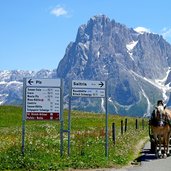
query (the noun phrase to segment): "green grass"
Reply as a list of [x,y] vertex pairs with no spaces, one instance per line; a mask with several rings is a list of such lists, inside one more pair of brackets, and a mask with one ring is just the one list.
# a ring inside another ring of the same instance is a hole
[[[136,158],[135,151],[137,144],[148,135],[147,121],[145,122],[146,126],[144,130],[142,129],[141,120],[143,119],[139,119],[139,129],[135,130],[135,118],[128,117],[128,131],[122,135],[120,133],[120,122],[126,118],[116,115],[109,115],[109,158],[105,157],[105,114],[95,114],[76,111],[72,111],[71,116],[71,154],[68,158],[67,151],[67,133],[64,133],[64,153],[62,157],[60,155],[60,122],[56,121],[26,121],[25,153],[24,158],[21,154],[22,111],[22,107],[6,106],[0,106],[0,170],[66,170],[70,168],[78,169],[85,168],[101,168],[118,167],[126,165]],[[112,141],[112,123],[115,122],[116,128],[116,144],[114,145]],[[67,130],[67,126],[68,120],[67,115],[67,111],[64,111],[64,129]]]

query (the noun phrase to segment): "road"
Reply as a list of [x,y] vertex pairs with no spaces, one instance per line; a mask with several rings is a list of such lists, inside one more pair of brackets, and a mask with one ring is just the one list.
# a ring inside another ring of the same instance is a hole
[[125,168],[119,169],[111,169],[111,171],[171,171],[171,156],[166,158],[167,159],[156,159],[155,155],[151,153],[150,152],[150,142],[148,142],[145,146],[143,150],[142,149],[142,153],[138,160],[139,162],[140,160],[141,164],[137,166],[133,166]]

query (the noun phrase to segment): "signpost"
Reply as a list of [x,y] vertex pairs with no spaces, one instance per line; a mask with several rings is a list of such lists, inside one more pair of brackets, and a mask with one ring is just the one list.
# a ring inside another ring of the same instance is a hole
[[73,80],[72,83],[72,89],[71,96],[76,97],[86,97],[93,98],[91,97],[99,98],[103,98],[107,95],[105,94],[106,90],[106,82],[104,81],[96,81],[80,80]]
[[105,105],[106,119],[105,123],[106,127],[105,146],[105,152],[106,158],[108,155],[108,119],[107,102],[107,85],[106,81],[99,81],[81,80],[72,80],[71,86],[70,89],[69,104],[68,121],[68,155],[70,155],[70,139],[71,121],[71,98],[74,97],[78,97],[95,98],[105,98]]
[[49,88],[43,87],[35,88],[37,87],[27,87],[26,90],[26,119],[29,120],[42,120],[55,119],[59,120],[60,108],[60,88],[53,87]]
[[72,88],[86,88],[101,89],[105,89],[106,86],[104,85],[106,84],[105,81],[97,81],[83,80],[73,80],[72,83]]
[[62,84],[62,80],[60,79],[32,79],[24,78],[23,89],[23,116],[22,118],[23,122],[22,135],[22,152],[24,155],[24,147],[25,127],[25,120],[60,120],[61,124],[61,152],[62,154],[63,142],[63,114],[63,106],[62,95],[63,91]]

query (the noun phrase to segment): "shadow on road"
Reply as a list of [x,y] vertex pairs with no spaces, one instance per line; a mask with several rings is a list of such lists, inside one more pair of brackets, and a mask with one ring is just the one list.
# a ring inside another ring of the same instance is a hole
[[148,161],[157,159],[154,153],[151,152],[150,149],[143,149],[143,151],[142,151],[140,156],[134,160],[139,163],[140,162],[144,161],[148,162]]
[[[148,162],[152,160],[157,160],[158,159],[155,155],[151,150],[149,147],[149,145],[147,145],[142,151],[139,157],[134,160],[135,164],[142,162]],[[170,153],[171,155],[171,151],[170,149]]]

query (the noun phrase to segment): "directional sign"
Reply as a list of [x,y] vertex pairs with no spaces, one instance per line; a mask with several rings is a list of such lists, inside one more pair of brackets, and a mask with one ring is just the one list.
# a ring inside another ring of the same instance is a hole
[[105,96],[105,90],[99,89],[72,89],[72,96],[79,97],[95,97],[104,98]]
[[28,78],[30,79],[26,79],[26,86],[34,86],[43,87],[47,86],[54,87],[52,86],[56,87],[60,87],[61,85],[61,80],[59,79],[36,79]]
[[72,80],[70,89],[69,104],[68,121],[68,154],[70,154],[70,136],[71,120],[70,118],[72,106],[71,108],[71,102],[72,98],[70,97],[78,97],[95,98],[103,98],[104,106],[106,114],[106,118],[105,123],[106,127],[105,136],[105,155],[108,156],[108,121],[107,98],[107,82],[105,81],[99,81],[81,80]]
[[26,86],[25,105],[26,115],[26,119],[31,120],[42,120],[46,119],[47,120],[51,119],[51,120],[55,119],[59,120],[60,113],[61,107],[61,87],[60,89],[61,84],[61,80],[57,79],[26,79]]
[[71,96],[78,97],[88,97],[92,98],[90,97],[104,98],[106,95],[106,86],[105,81],[97,81],[81,80],[74,80],[72,81]]
[[26,132],[25,126],[26,120],[55,120],[60,121],[60,149],[61,157],[63,153],[63,99],[62,95],[63,89],[63,81],[60,79],[48,79],[24,78],[23,81],[23,102],[22,123],[22,153],[24,156],[25,140],[25,130]]
[[73,80],[72,83],[72,88],[88,88],[101,89],[105,89],[106,85],[105,86],[105,81],[96,81],[82,80]]

